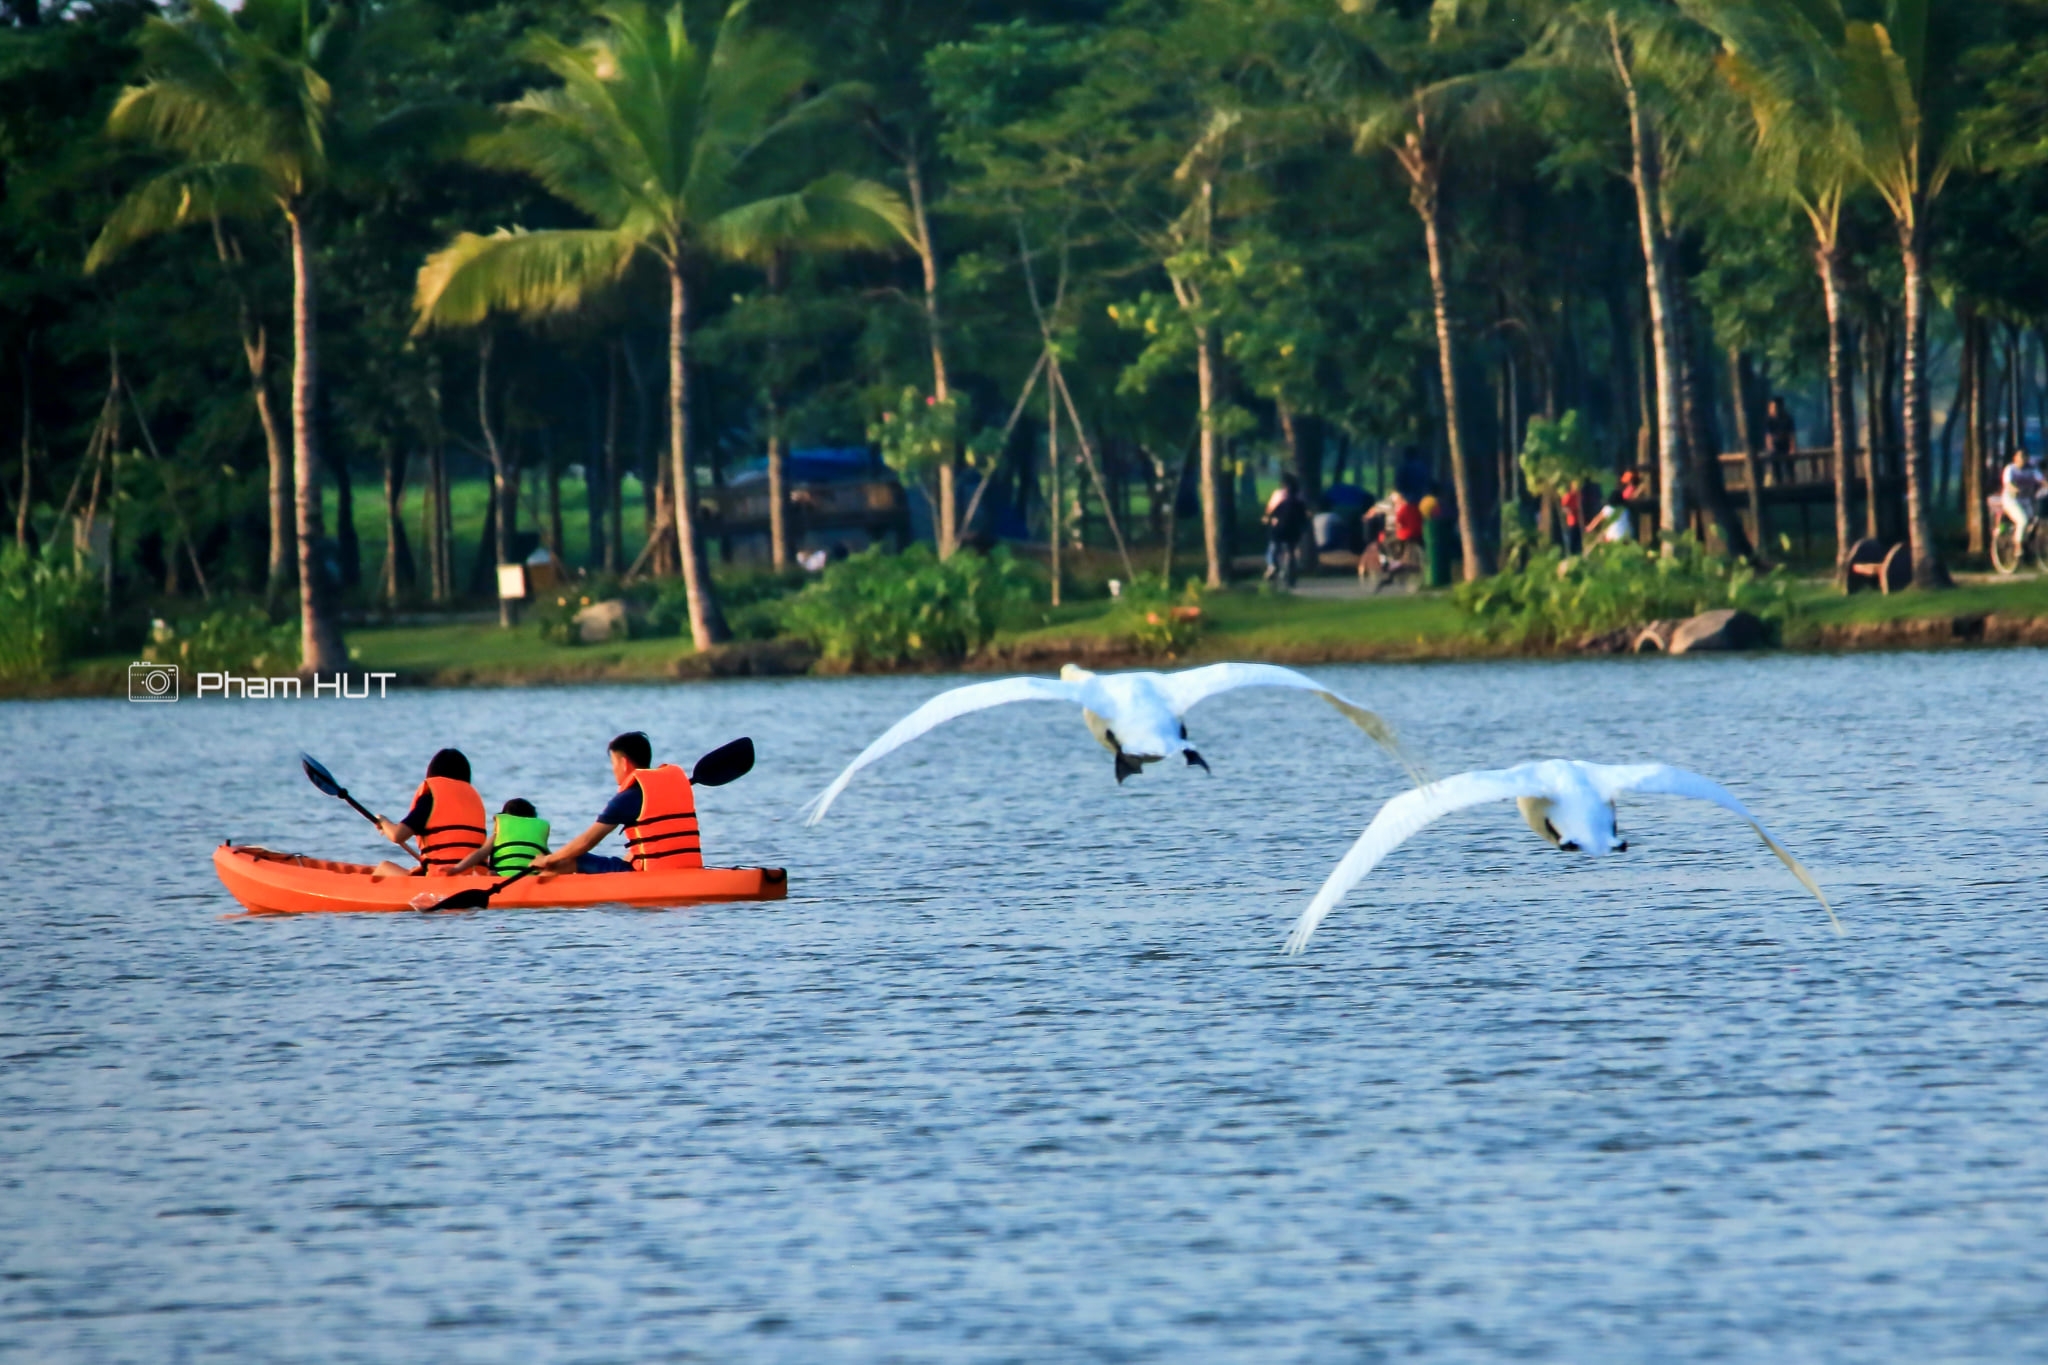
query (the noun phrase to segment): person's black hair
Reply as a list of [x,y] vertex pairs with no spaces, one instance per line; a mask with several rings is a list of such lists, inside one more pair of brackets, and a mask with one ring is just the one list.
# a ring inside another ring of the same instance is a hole
[[537,812],[532,803],[523,798],[514,797],[505,802],[500,813],[525,818],[537,818]]
[[1282,475],[1282,486],[1291,491],[1299,491],[1300,481],[1294,473],[1288,472]]
[[1621,507],[1626,505],[1626,500],[1621,489],[1617,487],[1607,496],[1606,505],[1612,507]]
[[644,732],[634,731],[620,734],[609,743],[608,750],[624,757],[639,770],[652,767],[652,750],[650,738]]
[[469,761],[459,749],[443,748],[435,753],[427,766],[426,775],[431,778],[447,778],[467,782],[471,780],[471,769]]

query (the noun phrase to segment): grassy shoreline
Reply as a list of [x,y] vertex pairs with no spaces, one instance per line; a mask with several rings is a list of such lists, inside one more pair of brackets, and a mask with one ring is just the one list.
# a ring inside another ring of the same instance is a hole
[[[1044,611],[1040,624],[1002,633],[982,654],[958,663],[907,672],[1050,672],[1069,660],[1093,666],[1174,665],[1241,659],[1297,664],[1471,660],[1575,656],[1572,649],[1526,649],[1489,637],[1442,592],[1395,593],[1374,597],[1282,595],[1241,588],[1204,599],[1205,632],[1184,657],[1171,661],[1143,654],[1116,632],[1109,601],[1086,601]],[[353,669],[395,672],[400,687],[520,686],[688,680],[730,672],[775,671],[746,666],[764,647],[738,647],[739,668],[723,669],[695,656],[687,640],[669,637],[570,647],[543,642],[532,623],[506,630],[474,619],[434,624],[353,627],[348,636]],[[1796,651],[1832,652],[2048,644],[2048,577],[1970,581],[1948,592],[1840,597],[1823,581],[1802,582],[1782,647]],[[48,681],[0,684],[0,699],[125,696],[128,657],[79,660]]]

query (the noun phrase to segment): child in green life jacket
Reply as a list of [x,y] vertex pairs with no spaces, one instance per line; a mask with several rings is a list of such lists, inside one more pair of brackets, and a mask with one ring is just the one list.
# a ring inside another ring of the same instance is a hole
[[508,876],[522,869],[535,858],[548,851],[549,822],[538,818],[535,807],[524,798],[514,798],[507,801],[494,819],[490,841],[467,856],[450,871],[460,874],[486,863],[494,875]]

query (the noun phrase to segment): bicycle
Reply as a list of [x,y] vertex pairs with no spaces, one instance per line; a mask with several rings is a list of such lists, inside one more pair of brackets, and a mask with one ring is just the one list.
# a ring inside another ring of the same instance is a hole
[[2035,514],[2027,523],[2023,532],[2004,507],[2002,498],[1994,496],[1990,500],[1995,515],[1989,548],[1992,566],[2001,576],[2016,573],[2023,560],[2030,561],[2037,570],[2048,570],[2048,521],[2042,514],[2042,499],[2037,499]]
[[1423,552],[1420,540],[1403,540],[1390,536],[1384,536],[1360,557],[1360,579],[1369,582],[1372,592],[1377,593],[1390,581],[1404,574],[1411,574],[1420,579],[1423,563]]

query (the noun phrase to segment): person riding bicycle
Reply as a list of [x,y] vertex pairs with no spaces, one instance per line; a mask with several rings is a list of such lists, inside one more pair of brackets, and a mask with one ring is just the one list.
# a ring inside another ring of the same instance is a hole
[[2035,516],[2044,486],[2044,477],[2030,462],[2024,449],[2016,449],[2001,474],[2001,511],[2018,527],[2022,538]]
[[1388,576],[1401,571],[1411,550],[1420,546],[1423,534],[1423,511],[1398,488],[1367,511],[1365,518],[1369,543],[1359,562],[1359,576],[1363,578],[1370,573]]

